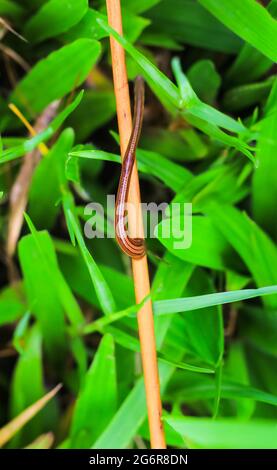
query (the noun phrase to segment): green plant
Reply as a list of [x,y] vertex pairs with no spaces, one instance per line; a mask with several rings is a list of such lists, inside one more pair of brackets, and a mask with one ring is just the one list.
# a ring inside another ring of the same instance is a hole
[[[138,361],[140,346],[137,333],[136,314],[148,299],[136,306],[129,266],[112,237],[86,239],[83,229],[91,214],[84,207],[91,201],[104,204],[107,194],[116,194],[120,161],[108,36],[112,35],[126,49],[129,80],[142,73],[147,85],[145,120],[137,156],[143,201],[168,202],[170,211],[176,203],[192,203],[192,245],[185,249],[176,249],[175,238],[162,236],[167,225],[177,229],[185,214],[178,218],[174,211],[156,227],[156,237],[146,240],[150,265],[158,360],[163,403],[167,405],[163,415],[167,444],[173,447],[228,448],[255,447],[276,448],[275,426],[277,398],[276,364],[277,252],[276,194],[277,190],[277,84],[273,66],[277,56],[277,1],[264,2],[264,6],[254,0],[166,0],[122,1],[124,37],[119,37],[108,24],[104,1],[68,0],[7,0],[0,3],[2,86],[1,93],[0,216],[1,258],[0,325],[2,334],[0,360],[4,366],[0,373],[2,443],[10,447],[117,448],[149,446],[149,436],[142,371]],[[8,108],[12,102],[34,126],[34,135],[28,135],[22,123]],[[59,382],[64,386],[41,411],[34,416],[44,402],[37,401]],[[112,233],[111,213],[105,213],[104,232]],[[7,423],[19,415],[13,433]],[[35,402],[32,414],[21,414]]]

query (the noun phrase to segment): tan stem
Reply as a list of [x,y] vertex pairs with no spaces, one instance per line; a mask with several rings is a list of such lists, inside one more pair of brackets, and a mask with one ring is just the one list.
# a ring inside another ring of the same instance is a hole
[[[163,426],[161,419],[162,408],[160,394],[160,390],[156,350],[152,303],[150,299],[143,306],[138,313],[138,326],[145,386],[151,445],[152,448],[162,449],[166,448]],[[114,85],[117,109],[117,115],[120,139],[121,155],[123,157],[130,137],[132,126],[132,122],[129,91],[125,60],[125,54],[123,49],[115,39],[111,37],[110,39]],[[131,212],[128,221],[131,234],[132,232],[132,227],[140,227],[139,237],[144,238],[140,205],[141,200],[137,166],[135,162],[132,174],[128,201],[137,209]],[[133,259],[132,264],[136,302],[139,303],[150,293],[150,287],[147,257],[145,256],[139,260]],[[120,0],[106,0],[109,25],[122,35],[122,21]]]

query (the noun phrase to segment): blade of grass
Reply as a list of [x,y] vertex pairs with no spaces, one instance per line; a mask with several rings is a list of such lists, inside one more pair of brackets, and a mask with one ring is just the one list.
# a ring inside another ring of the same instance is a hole
[[202,5],[220,21],[242,38],[275,62],[277,61],[277,44],[276,40],[277,34],[277,24],[268,11],[258,2],[254,0],[245,0],[242,2],[239,0],[197,0]]
[[104,278],[98,266],[91,255],[85,244],[78,219],[75,214],[75,208],[73,199],[70,193],[66,192],[63,197],[63,206],[67,222],[68,228],[71,234],[71,239],[76,239],[82,255],[88,269],[92,283],[93,283],[99,302],[103,311],[107,315],[109,315],[116,311],[116,306],[111,291]]
[[[64,308],[72,325],[75,327],[82,325],[84,320],[81,310],[76,300],[70,290],[61,272],[58,268],[58,263],[57,263],[53,246],[47,232],[38,232],[36,229],[29,216],[25,213],[25,217],[31,233],[33,237],[38,250],[41,256],[41,259],[46,270],[49,275],[49,281],[53,286],[57,292],[61,304]],[[43,248],[40,238],[42,234],[46,235],[48,243],[48,256],[50,252],[52,254],[48,258]]]
[[89,370],[86,375],[84,385],[77,398],[70,432],[71,442],[71,448],[89,448],[106,427],[116,411],[117,403],[117,393],[116,370],[114,343],[112,335],[107,334],[102,338]]
[[83,95],[83,91],[81,91],[76,97],[72,103],[65,107],[63,111],[59,113],[45,130],[34,137],[30,139],[26,140],[21,144],[17,146],[13,147],[1,152],[0,159],[0,164],[8,162],[18,158],[34,150],[37,146],[43,142],[47,142],[55,133],[63,123],[66,119],[74,110],[77,107],[81,100]]
[[125,317],[128,316],[135,314],[142,307],[144,303],[148,300],[149,296],[148,296],[139,304],[135,304],[121,311],[114,313],[113,313],[108,316],[99,319],[91,323],[86,325],[82,330],[81,333],[85,335],[90,334],[96,331],[100,331],[99,332],[103,331],[104,327]]
[[277,285],[273,286],[271,286],[255,289],[246,289],[229,292],[216,293],[192,297],[175,299],[163,300],[154,302],[154,312],[158,315],[164,315],[195,310],[217,305],[221,305],[253,298],[266,295],[277,294]]
[[[170,161],[158,153],[140,149],[137,149],[136,155],[138,160],[138,170],[148,175],[150,174],[162,181],[169,187],[176,192],[188,181],[191,179],[191,175],[189,171],[176,163]],[[119,155],[99,150],[83,150],[78,151],[69,152],[69,158],[66,165],[70,165],[71,159],[78,158],[96,159],[120,163],[120,157]]]

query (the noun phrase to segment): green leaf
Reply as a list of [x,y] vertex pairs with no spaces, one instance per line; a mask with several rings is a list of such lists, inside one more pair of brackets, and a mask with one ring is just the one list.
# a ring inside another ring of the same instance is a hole
[[[139,170],[146,174],[151,174],[164,182],[169,187],[173,190],[177,191],[190,180],[191,176],[190,172],[181,166],[168,160],[158,153],[140,149],[136,150],[136,156],[138,160],[138,166]],[[99,150],[77,150],[69,153],[69,159],[66,166],[71,165],[71,159],[76,157],[80,158],[97,159],[114,162],[121,163],[121,159],[119,155],[106,152]]]
[[[68,254],[59,252],[59,248],[57,246],[59,263],[63,273],[69,285],[76,294],[98,309],[102,309],[98,299],[87,268],[81,257],[78,248],[74,248],[71,244],[69,248],[73,248],[73,253],[68,253]],[[97,264],[107,284],[113,293],[116,304],[120,309],[126,308],[135,303],[133,289],[133,285],[132,278],[114,268],[101,264]]]
[[126,37],[131,43],[133,43],[138,40],[143,31],[150,23],[149,19],[144,18],[140,16],[138,16],[134,14],[128,9],[123,9],[122,12],[123,29]]
[[122,6],[127,8],[134,13],[142,13],[153,7],[155,5],[161,1],[162,0],[140,0],[140,2],[137,2],[137,0],[122,0]]
[[[120,449],[128,447],[132,439],[136,434],[139,428],[142,424],[146,416],[146,410],[145,391],[143,378],[140,378],[123,403],[109,424],[93,445],[93,449]],[[161,388],[164,389],[166,384],[171,376],[174,369],[166,364],[161,364],[159,369]],[[118,431],[120,428],[120,434]]]
[[91,69],[98,59],[100,52],[100,45],[97,41],[86,39],[80,39],[53,52],[47,57],[39,61],[18,84],[10,97],[10,101],[15,102],[19,107],[23,107],[29,115],[29,109],[34,113],[39,113],[51,102],[64,96],[82,83],[88,75]]
[[253,177],[252,191],[253,197],[253,211],[255,219],[259,225],[275,238],[277,234],[276,201],[277,195],[277,164],[276,160],[277,144],[277,80],[276,78],[268,102],[266,118],[262,120],[258,141],[257,152],[257,157],[259,161],[259,166],[255,171]]
[[[43,383],[42,346],[42,339],[41,332],[36,324],[29,332],[24,345],[24,351],[17,361],[13,374],[11,385],[11,417],[13,418],[43,396],[45,393],[45,389]],[[43,411],[37,416],[16,435],[12,442],[13,446],[18,448],[28,443],[42,433],[45,425],[46,416]]]
[[192,372],[208,374],[214,374],[214,369],[209,368],[205,367],[195,366],[194,365],[183,362],[175,362],[171,360],[163,358],[161,355],[159,355],[159,359],[160,361],[170,365],[178,369],[179,368],[180,369],[187,370]]
[[21,3],[29,9],[36,10],[42,6],[47,0],[21,0]]
[[256,105],[264,101],[268,96],[272,87],[273,83],[271,77],[263,82],[259,83],[253,83],[239,86],[231,89],[227,91],[223,97],[223,101],[222,101],[224,108],[231,112],[237,112],[254,105]]
[[264,7],[254,0],[245,0],[242,2],[239,0],[222,0],[219,2],[216,0],[198,0],[200,4],[206,8],[220,21],[242,38],[275,62],[277,59],[277,44],[276,40],[277,36],[277,23]]
[[[174,377],[167,390],[166,401],[170,396],[172,400],[176,400],[191,405],[199,400],[204,401],[212,399],[216,396],[216,382],[214,378],[211,374],[196,374],[192,372],[186,372],[180,371]],[[276,394],[267,392],[244,383],[245,379],[239,382],[230,379],[230,368],[224,364],[224,367],[221,388],[221,398],[232,401],[232,415],[234,411],[234,406],[240,408],[243,401],[245,408],[240,418],[249,419],[253,411],[253,406],[254,402],[271,405],[271,411],[273,411],[272,406],[277,406],[277,399]],[[238,363],[234,363],[234,367],[239,369],[238,374],[241,374],[241,364],[239,359]],[[236,369],[232,373],[237,374]],[[247,371],[243,371],[244,377]],[[227,361],[230,359],[227,356]],[[248,409],[246,409],[246,403]]]
[[152,23],[149,29],[152,33],[156,35],[162,32],[179,42],[202,48],[228,53],[236,53],[239,49],[241,45],[241,41],[230,31],[226,28],[200,5],[193,0],[163,0],[145,15],[150,18]]
[[70,28],[75,24],[78,23],[85,14],[88,9],[88,0],[49,0],[41,7],[37,13],[33,15],[24,28],[24,35],[33,43],[38,43],[48,38],[54,37]]
[[85,382],[83,387],[77,399],[70,432],[71,448],[89,448],[106,427],[116,411],[117,401],[116,367],[115,363],[114,344],[112,336],[107,334],[103,338],[94,357],[92,364],[86,375]]
[[89,7],[87,11],[81,20],[70,29],[64,33],[61,37],[64,41],[69,42],[82,38],[98,40],[103,39],[106,35],[106,34],[96,21],[96,19],[101,18],[105,19],[107,17],[101,14],[100,12]]
[[277,318],[275,309],[266,309],[248,305],[244,305],[241,311],[240,326],[240,333],[245,342],[255,346],[260,351],[262,351],[270,355],[275,359],[277,355],[277,346],[276,342],[277,326]]
[[[61,307],[65,311],[71,324],[76,328],[83,324],[83,316],[79,306],[63,277],[58,265],[56,256],[51,238],[47,232],[37,232],[29,217],[25,214],[31,233],[32,234],[22,238],[19,243],[19,255],[21,263],[27,267],[25,269],[27,277],[27,289],[29,289],[29,300],[38,304],[42,314],[41,322],[45,323],[45,332],[46,336],[51,329],[53,336],[57,336],[54,323],[57,319],[57,327],[64,329],[64,321],[63,316],[60,312]],[[54,308],[59,309],[59,316],[53,320],[49,315],[49,311],[46,305],[48,301],[54,305]],[[32,247],[31,251],[36,261],[35,266],[37,274],[34,269],[29,256],[28,260],[29,246]],[[31,283],[35,284],[34,291]],[[47,277],[48,282],[44,282]],[[28,279],[30,280],[28,285]]]
[[182,129],[176,129],[159,127],[155,126],[156,127],[149,126],[144,129],[140,141],[140,146],[145,149],[159,153],[171,160],[174,160],[179,162],[192,161],[207,155],[207,147],[203,139],[195,130],[190,128]]
[[0,164],[10,161],[22,156],[31,151],[35,149],[41,142],[45,142],[49,140],[59,128],[70,114],[74,111],[79,104],[81,100],[83,95],[83,91],[81,91],[70,105],[66,106],[63,111],[62,111],[57,115],[46,129],[32,138],[24,141],[20,144],[15,147],[9,148],[1,153]]
[[[194,268],[192,264],[185,263],[177,257],[173,256],[170,252],[166,251],[162,261],[159,265],[154,278],[151,291],[154,301],[171,298],[182,294],[193,272]],[[154,316],[157,346],[157,350],[160,351],[162,347],[165,338],[172,322],[172,318],[169,316]]]
[[[79,23],[62,35],[62,39],[69,41],[81,38],[95,39],[99,40],[109,35],[99,26],[96,20],[101,19],[107,21],[107,17],[96,10],[89,8],[87,12]],[[135,42],[141,34],[144,29],[150,24],[149,20],[133,14],[129,9],[124,8],[122,12],[123,29],[126,37],[131,42]]]
[[71,181],[78,184],[81,184],[81,180],[80,167],[78,159],[70,157],[66,159],[65,168],[65,173],[67,180]]
[[[223,360],[223,356],[224,348],[223,346],[221,356],[217,364],[215,372],[215,394],[213,406],[213,418],[216,419],[219,413],[221,403],[222,393],[222,378]],[[222,332],[222,336],[223,338],[223,334]]]
[[50,128],[52,130],[52,134],[54,134],[59,128],[63,123],[70,115],[79,105],[82,100],[84,93],[82,89],[77,95],[73,101],[68,105],[55,117],[51,123]]
[[[86,90],[82,101],[78,107],[68,120],[66,124],[72,128],[73,126],[77,141],[83,141],[89,138],[92,132],[101,127],[112,119],[115,113],[115,103],[114,92],[111,90],[103,91],[91,89],[93,90]],[[87,118],[87,114],[88,109],[92,110],[89,121]]]
[[[255,281],[258,286],[262,287],[266,285],[275,285],[277,281],[277,276],[275,268],[277,264],[277,251],[276,247],[269,237],[244,213],[241,212],[237,209],[230,206],[214,204],[208,208],[209,215],[216,226],[245,262]],[[272,295],[263,299],[265,304],[270,307],[276,307],[277,301],[277,295]]]
[[[249,44],[246,43],[242,48],[239,53],[236,59],[228,71],[227,76],[228,81],[238,83],[249,83],[260,78],[272,67],[273,63],[269,58],[264,56],[261,52],[254,48]],[[270,14],[276,19],[277,17],[277,0],[271,0],[267,8]]]
[[[39,228],[51,228],[53,225],[60,209],[58,203],[62,195],[60,178],[61,180],[61,174],[64,173],[65,162],[68,154],[72,147],[74,139],[74,134],[72,129],[65,129],[47,155],[41,160],[33,175],[29,196],[29,214],[34,224]],[[47,185],[45,185],[45,181],[47,181]],[[42,192],[41,188],[45,188]]]
[[249,422],[239,422],[233,419],[221,419],[213,420],[206,418],[195,418],[174,416],[164,418],[166,422],[182,436],[186,445],[191,448],[243,449],[265,449],[276,448],[277,442],[274,422],[269,420],[253,420]]
[[153,64],[141,53],[130,44],[125,38],[121,36],[114,30],[104,21],[101,19],[96,20],[100,26],[108,33],[112,35],[127,51],[138,64],[144,72],[144,76],[146,76],[149,84],[153,89],[159,98],[162,100],[165,95],[167,100],[171,102],[174,106],[178,108],[180,99],[179,93],[177,87]]
[[[172,361],[177,357],[182,357],[190,353],[196,361],[197,366],[207,365],[214,370],[217,368],[221,360],[224,348],[224,336],[221,308],[207,305],[203,311],[186,311],[181,315],[173,315],[174,318],[171,325],[164,343],[163,354]],[[191,294],[196,298],[198,293],[207,293],[214,292],[215,288],[209,276],[201,268],[196,268],[193,273],[182,295],[191,298]],[[166,302],[169,300],[162,300],[158,302],[158,309],[161,302]],[[168,318],[172,315],[164,315]],[[154,313],[155,311],[155,301],[154,303]],[[161,315],[157,314],[158,318]],[[201,323],[201,328],[198,327]]]
[[12,323],[19,319],[26,310],[26,306],[25,306],[21,296],[21,290],[17,284],[15,287],[7,287],[0,292],[0,326]]
[[73,199],[70,193],[66,193],[63,198],[63,205],[68,228],[70,232],[72,242],[76,236],[76,239],[90,275],[90,278],[94,286],[99,302],[104,313],[108,315],[116,311],[115,303],[111,291],[104,278],[98,266],[94,260],[86,246],[78,220],[75,214],[75,208]]
[[37,246],[36,241],[33,235],[28,235],[22,238],[19,243],[19,254],[20,264],[23,272],[25,289],[27,295],[29,308],[38,320],[42,333],[48,355],[54,360],[59,359],[61,360],[66,347],[65,326],[65,322],[63,310],[53,283],[53,279],[58,269],[57,263],[49,235],[45,232],[37,234],[37,239],[39,243],[39,247]]
[[[274,372],[275,366],[276,358],[262,352],[261,352],[260,348],[250,347],[247,350],[247,355],[249,370],[256,384],[261,384],[265,390],[276,397],[277,395],[277,389],[276,376]],[[266,406],[262,406],[257,403],[256,406],[256,414],[262,417],[268,417],[271,419],[276,419],[276,408]]]
[[197,213],[202,212],[204,207],[211,202],[215,200],[223,204],[229,203],[229,204],[238,202],[242,199],[249,193],[249,189],[246,185],[245,180],[252,171],[252,165],[249,161],[242,169],[240,161],[237,161],[227,165],[224,164],[213,166],[202,173],[194,176],[176,195],[172,200],[171,205],[175,203],[192,203],[192,209],[193,213]]
[[195,92],[192,88],[187,77],[182,71],[180,59],[176,56],[172,61],[172,67],[179,88],[181,99],[180,107],[184,109],[183,113],[186,115],[202,119],[202,120],[214,125],[236,133],[247,131],[242,123],[236,121],[232,118],[222,113],[216,109],[202,102],[197,96]]
[[113,313],[108,316],[102,317],[89,324],[88,324],[83,328],[82,333],[82,334],[86,335],[96,331],[103,332],[106,326],[123,318],[136,313],[144,304],[149,298],[149,296],[148,296],[139,304],[135,304],[121,311]]
[[252,278],[239,274],[241,273],[236,273],[232,271],[227,271],[226,274],[226,287],[228,291],[233,290],[238,290],[243,288],[247,286]]
[[31,317],[30,312],[27,312],[20,320],[16,326],[13,336],[13,345],[20,355],[24,353],[24,349],[22,346],[25,342],[25,338],[27,334],[28,329],[30,320]]
[[23,8],[18,4],[17,4],[12,0],[0,0],[0,15],[4,17],[17,22],[17,21],[21,20],[24,15],[24,8]]
[[212,306],[235,302],[257,297],[266,295],[275,294],[277,293],[277,285],[256,289],[246,289],[230,292],[226,292],[203,295],[189,298],[184,298],[156,301],[154,304],[154,310],[156,314],[161,315],[174,314],[172,313],[185,312],[200,309]]
[[233,259],[232,250],[218,229],[213,225],[211,220],[207,217],[197,216],[193,216],[191,221],[192,227],[192,236],[190,244],[190,228],[189,215],[184,217],[184,214],[174,214],[169,218],[165,218],[160,222],[156,228],[156,235],[161,243],[173,254],[179,258],[190,263],[219,270],[224,270],[228,266],[233,263]]
[[0,163],[5,163],[11,161],[20,157],[36,148],[40,143],[45,142],[53,135],[53,131],[51,127],[48,127],[47,129],[38,134],[34,137],[30,139],[24,141],[23,143],[16,146],[8,149],[1,152],[1,156]]
[[[140,38],[140,43],[146,46],[155,47],[159,47],[167,49],[178,50],[182,50],[182,46],[181,46],[175,41],[165,34],[161,33],[153,33],[153,34],[147,29],[142,35]],[[130,69],[127,64],[128,71],[130,77]]]
[[221,77],[217,72],[213,62],[210,60],[203,59],[196,62],[191,66],[187,72],[187,76],[190,83],[191,83],[192,87],[201,100],[209,104],[213,103],[215,99],[221,84]]
[[[239,383],[247,389],[250,384],[250,379],[248,369],[247,361],[245,353],[243,346],[239,341],[231,343],[228,356],[225,361],[224,366],[224,372],[227,377],[231,380]],[[255,409],[255,400],[257,400],[257,395],[254,399],[238,399],[235,403],[237,416],[241,418],[248,419],[251,417]],[[233,390],[233,394],[231,391],[231,399],[235,398],[235,390]],[[224,397],[223,390],[222,391],[222,397]],[[259,390],[257,394],[259,397]],[[223,383],[221,388],[223,389]],[[261,392],[262,395],[265,392]],[[277,405],[277,399],[276,402]]]
[[162,181],[165,185],[169,187],[176,192],[191,179],[191,172],[184,167],[165,158],[159,153],[141,149],[137,149],[136,155],[138,159],[139,165],[139,169],[142,168],[142,171],[148,174],[151,174]]

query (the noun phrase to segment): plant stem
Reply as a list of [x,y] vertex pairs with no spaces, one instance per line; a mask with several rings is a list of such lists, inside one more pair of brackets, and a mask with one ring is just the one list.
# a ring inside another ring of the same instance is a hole
[[[156,350],[153,313],[151,298],[142,306],[137,315],[140,344],[145,386],[148,417],[150,433],[151,448],[157,448],[161,449],[166,448],[163,426],[161,419],[162,410]],[[110,36],[113,75],[115,95],[116,99],[118,124],[120,137],[121,156],[123,157],[130,137],[132,126],[129,91],[125,60],[125,54],[123,49],[115,39]],[[150,293],[150,287],[147,257],[145,256],[140,259],[132,259],[132,265],[136,302],[139,303]],[[133,229],[139,225],[139,237],[144,239],[141,210],[140,209],[140,192],[138,175],[136,162],[132,174],[128,200],[136,209],[129,217],[129,224],[131,234]],[[120,0],[106,0],[107,7],[108,19],[110,26],[122,35],[122,21]]]

